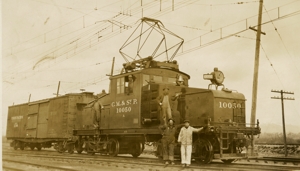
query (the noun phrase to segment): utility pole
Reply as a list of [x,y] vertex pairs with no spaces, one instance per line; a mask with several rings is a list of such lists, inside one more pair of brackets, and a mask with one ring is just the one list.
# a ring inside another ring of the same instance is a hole
[[271,92],[278,93],[282,94],[281,95],[281,97],[271,97],[271,99],[281,99],[282,111],[282,116],[283,128],[284,142],[285,156],[286,158],[288,154],[287,153],[287,148],[286,137],[285,124],[284,109],[284,100],[295,100],[294,98],[290,97],[283,97],[283,94],[294,94],[293,92],[289,92],[281,90],[280,91],[278,90],[271,90]]
[[60,85],[60,81],[59,81],[57,90],[56,97],[58,97],[59,93]]
[[174,11],[174,0],[172,0],[172,11]]
[[255,127],[256,114],[257,96],[258,79],[259,61],[260,46],[261,30],[262,14],[263,0],[260,0],[259,5],[259,9],[258,22],[256,38],[255,56],[254,72],[253,79],[252,96],[252,100],[251,117],[251,122],[250,120],[251,127]]
[[161,10],[162,0],[160,0],[160,12]]
[[114,66],[115,61],[115,57],[113,57],[112,65],[111,70],[110,76],[113,76]]
[[29,104],[31,97],[31,93],[29,96],[28,102]]

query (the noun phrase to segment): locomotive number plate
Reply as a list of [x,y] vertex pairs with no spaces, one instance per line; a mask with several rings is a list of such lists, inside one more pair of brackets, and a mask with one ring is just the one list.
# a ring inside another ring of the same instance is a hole
[[219,102],[219,108],[240,108],[243,106],[239,103],[236,103],[226,102]]

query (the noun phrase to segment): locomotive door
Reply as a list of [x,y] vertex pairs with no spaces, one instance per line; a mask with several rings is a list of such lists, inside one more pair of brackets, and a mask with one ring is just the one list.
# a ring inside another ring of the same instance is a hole
[[39,109],[37,121],[37,138],[47,138],[48,119],[49,107],[49,102],[45,103],[40,103],[39,105]]
[[38,104],[29,104],[28,110],[27,121],[26,136],[29,138],[36,138],[37,134],[37,126],[38,110]]

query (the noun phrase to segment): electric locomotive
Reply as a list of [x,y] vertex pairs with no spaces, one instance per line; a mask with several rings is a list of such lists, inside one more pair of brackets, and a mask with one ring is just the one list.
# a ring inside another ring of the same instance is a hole
[[[204,131],[194,134],[193,151],[193,158],[205,163],[209,163],[212,159],[217,158],[224,160],[224,162],[230,162],[239,157],[249,157],[255,155],[251,150],[247,151],[248,147],[253,147],[253,136],[260,133],[260,129],[258,124],[254,127],[247,127],[245,117],[245,98],[243,94],[226,89],[221,83],[223,82],[223,73],[217,69],[210,74],[205,74],[204,77],[211,80],[212,84],[207,88],[192,88],[188,86],[189,75],[180,71],[176,61],[170,62],[161,62],[153,60],[151,56],[128,64],[124,64],[124,73],[116,75],[110,77],[110,93],[106,94],[98,99],[102,104],[101,117],[96,120],[100,123],[98,128],[93,127],[95,117],[93,105],[88,105],[80,115],[82,123],[74,130],[74,136],[79,136],[75,144],[76,148],[80,153],[84,150],[90,154],[101,153],[108,154],[114,156],[121,154],[130,154],[135,157],[139,156],[144,149],[145,143],[152,142],[156,142],[157,146],[156,156],[162,156],[160,140],[162,136],[158,127],[166,122],[162,115],[162,111],[157,99],[166,87],[169,89],[171,113],[175,123],[181,124],[186,119],[190,119],[190,124],[194,127],[205,127]],[[179,154],[179,147],[175,150],[175,154]],[[221,90],[211,88],[216,87],[222,86]]]
[[[165,28],[161,21],[154,19],[143,17],[139,25],[120,49],[121,54],[127,62],[123,64],[123,68],[120,74],[110,74],[110,78],[109,93],[102,93],[97,101],[101,106],[101,114],[97,113],[93,108],[95,101],[86,106],[81,114],[81,123],[77,125],[73,133],[77,138],[75,145],[77,152],[85,151],[90,154],[100,153],[115,156],[119,154],[130,154],[134,157],[138,157],[143,151],[146,143],[153,142],[157,145],[156,156],[161,157],[162,153],[161,140],[162,136],[158,127],[166,123],[167,117],[171,118],[178,124],[183,123],[184,119],[189,119],[192,127],[205,127],[204,131],[193,134],[193,146],[192,157],[203,163],[208,163],[215,159],[220,159],[225,162],[229,163],[238,158],[255,156],[253,148],[253,137],[260,133],[260,129],[259,124],[248,126],[246,122],[245,98],[243,94],[225,88],[223,84],[224,76],[222,72],[215,68],[213,73],[208,74],[204,74],[204,79],[212,80],[208,88],[193,88],[189,87],[189,75],[179,70],[179,64],[173,59],[183,43],[183,39]],[[165,93],[169,96],[168,104],[171,115],[166,117],[158,97]],[[136,40],[138,45],[137,52],[134,56],[130,56],[125,49]],[[171,35],[180,41],[174,44],[174,38],[172,47],[167,48],[167,43],[166,38]],[[148,38],[151,38],[150,34],[156,32],[155,40],[151,40],[150,47],[146,47]],[[154,60],[163,54],[166,54],[167,60],[163,61]],[[151,47],[153,51],[147,58],[142,58],[145,54],[149,54]],[[180,154],[179,145],[175,149],[175,154]],[[158,36],[161,36],[161,40],[157,41]],[[168,93],[163,91],[168,88]],[[152,42],[158,42],[156,45]],[[139,34],[135,33],[140,30]]]

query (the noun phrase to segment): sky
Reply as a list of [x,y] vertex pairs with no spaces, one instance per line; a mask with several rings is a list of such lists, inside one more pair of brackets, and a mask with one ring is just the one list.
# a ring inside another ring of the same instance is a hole
[[[249,30],[249,26],[256,26],[259,0],[175,0],[173,9],[171,0],[115,0],[109,1],[95,0],[2,0],[2,37],[2,84],[2,134],[5,134],[8,106],[27,102],[30,95],[30,101],[54,97],[57,90],[58,83],[60,80],[60,95],[79,92],[83,89],[90,92],[100,93],[104,89],[108,91],[109,80],[106,75],[110,73],[112,60],[115,56],[114,74],[120,73],[122,65],[125,61],[118,51],[140,22],[141,17],[153,18],[161,21],[166,28],[184,39],[184,43],[174,60],[178,61],[180,69],[192,76],[189,83],[190,87],[206,88],[210,82],[202,79],[203,74],[212,72],[214,67],[218,67],[225,75],[224,87],[243,93],[247,99],[246,106],[247,122],[250,122],[256,32]],[[264,0],[262,30],[267,35],[261,35],[256,118],[260,120],[260,124],[282,124],[281,105],[280,100],[271,99],[272,96],[279,96],[279,94],[270,92],[273,89],[291,91],[295,94],[286,96],[295,98],[295,100],[284,101],[286,124],[294,127],[299,125],[300,111],[300,24],[300,0]],[[262,131],[270,131],[272,127],[265,127]],[[296,130],[287,126],[287,132]],[[135,53],[136,47],[128,50]],[[159,60],[166,60],[163,55]]]

